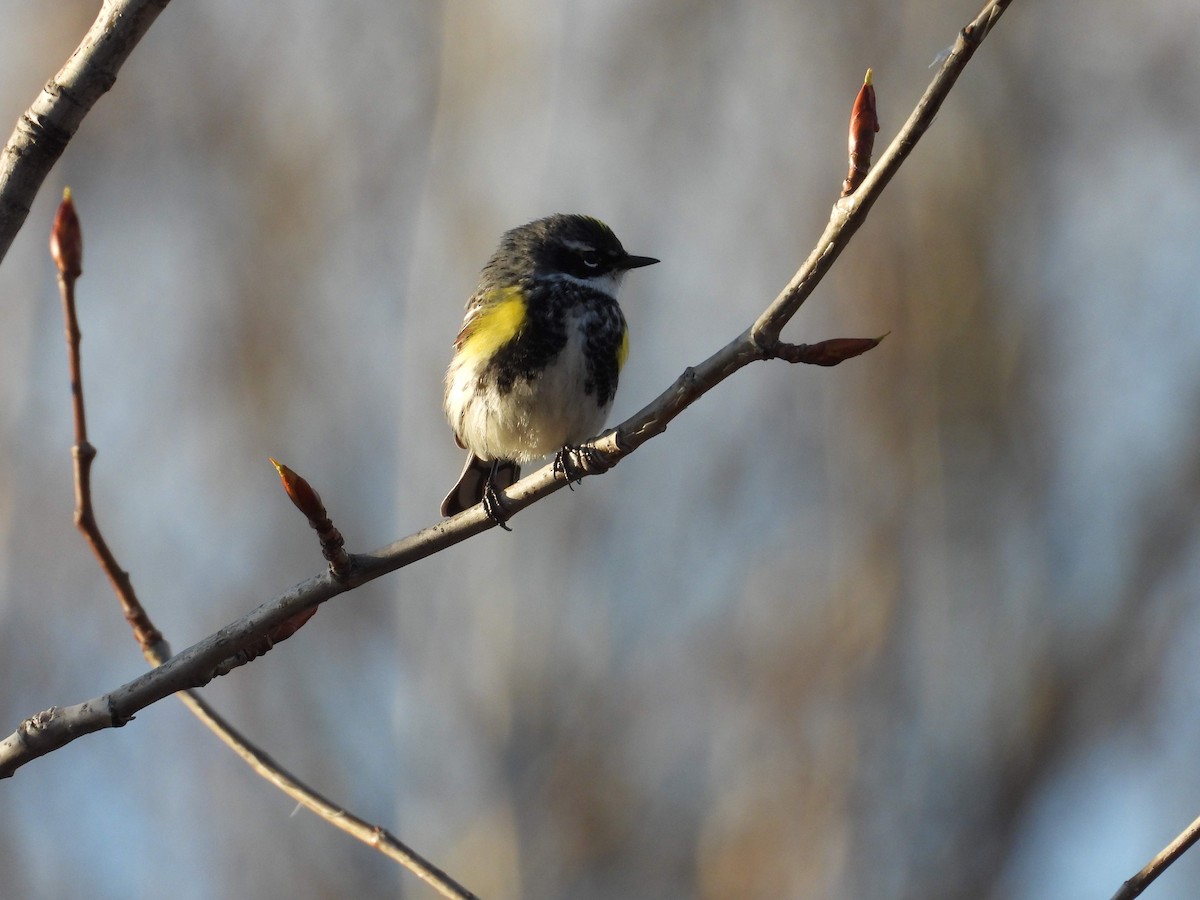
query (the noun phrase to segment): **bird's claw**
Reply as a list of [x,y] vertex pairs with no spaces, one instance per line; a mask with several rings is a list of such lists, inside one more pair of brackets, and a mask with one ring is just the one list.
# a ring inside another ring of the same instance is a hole
[[511,528],[506,524],[511,515],[505,507],[504,502],[490,476],[485,483],[481,504],[488,517],[503,530],[511,532]]

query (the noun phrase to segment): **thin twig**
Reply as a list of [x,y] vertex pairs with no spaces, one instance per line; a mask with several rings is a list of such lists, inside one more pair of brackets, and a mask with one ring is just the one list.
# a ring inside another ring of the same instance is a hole
[[873,168],[853,194],[838,201],[825,231],[807,260],[772,304],[758,319],[751,331],[754,343],[768,346],[777,340],[782,329],[810,295],[864,221],[875,202],[933,122],[941,105],[980,44],[1009,5],[1012,0],[990,0],[972,22],[961,31],[932,81],[900,131]]
[[476,896],[456,882],[453,878],[410,848],[384,828],[372,824],[343,809],[300,781],[271,757],[243,738],[241,734],[192,690],[180,694],[179,699],[208,727],[258,774],[321,818],[409,869],[444,896],[458,900],[477,900]]
[[0,258],[1,262],[25,220],[42,183],[98,99],[112,87],[122,65],[170,0],[104,0],[98,16],[78,47],[56,75],[47,83],[34,103],[22,114],[0,156]]
[[73,520],[96,556],[120,603],[125,619],[130,625],[145,657],[154,666],[171,654],[161,633],[153,624],[137,597],[128,574],[119,565],[97,524],[91,498],[91,466],[96,454],[94,446],[88,441],[80,359],[80,333],[75,305],[75,274],[59,270],[58,281],[64,312],[75,437],[71,451],[73,463],[76,505]]
[[[219,664],[279,624],[338,595],[450,547],[496,525],[479,505],[373,553],[350,556],[350,570],[343,580],[326,571],[290,589],[136,679],[90,701],[65,708],[55,707],[26,720],[14,733],[0,741],[0,778],[11,776],[19,767],[88,733],[124,724],[138,711],[172,693],[207,684]],[[897,170],[932,123],[950,89],[977,47],[1012,0],[992,0],[962,33],[896,139],[856,192],[836,205],[830,222],[810,257],[753,326],[701,364],[684,372],[669,389],[635,415],[589,444],[577,476],[605,470],[667,427],[668,423],[710,389],[748,363],[780,356],[778,334],[819,282]],[[567,485],[565,476],[551,463],[504,491],[505,508],[511,515]]]
[[[134,590],[129,574],[121,569],[106,542],[95,517],[90,484],[91,465],[97,452],[88,441],[80,351],[81,337],[75,302],[75,283],[82,271],[82,235],[68,188],[56,217],[51,239],[51,251],[58,266],[58,282],[63,303],[75,441],[73,451],[76,502],[75,521],[109,579],[146,660],[157,667],[171,654],[162,633],[154,626]],[[180,692],[179,699],[196,717],[262,777],[321,818],[403,865],[446,897],[467,900],[475,896],[384,828],[364,821],[316,792],[253,744],[194,691]]]
[[1137,897],[1171,865],[1200,839],[1200,817],[1191,824],[1160,852],[1138,873],[1122,884],[1121,888],[1113,895],[1112,900],[1130,900]]

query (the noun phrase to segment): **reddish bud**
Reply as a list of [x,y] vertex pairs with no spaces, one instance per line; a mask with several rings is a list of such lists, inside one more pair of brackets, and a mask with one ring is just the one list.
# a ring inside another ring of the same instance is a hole
[[285,491],[292,502],[310,521],[326,519],[326,512],[319,496],[306,480],[284,465],[271,458],[270,462],[274,465],[278,472]]
[[63,199],[58,208],[53,222],[50,240],[50,253],[61,275],[67,278],[78,278],[82,273],[82,236],[80,223],[73,203],[70,188],[66,186],[63,193]]
[[271,458],[270,461],[278,471],[285,491],[293,503],[307,518],[310,525],[317,533],[325,559],[330,563],[330,570],[338,580],[342,580],[349,574],[351,565],[349,556],[345,549],[342,535],[329,518],[318,494],[305,480],[288,467]]
[[877,112],[872,70],[868,68],[864,81],[853,106],[849,130],[849,172],[842,186],[842,197],[849,196],[860,186],[870,168],[875,135],[880,129]]
[[272,644],[278,643],[291,637],[310,619],[316,614],[317,606],[296,614],[283,622],[267,634]]
[[823,366],[835,366],[847,360],[860,355],[876,347],[886,336],[886,334],[876,338],[837,338],[824,341],[808,346],[809,353],[801,361],[811,364]]
[[317,608],[313,607],[296,614],[278,625],[273,630],[258,638],[234,655],[225,659],[213,669],[213,678],[225,675],[237,668],[265,655],[277,644],[291,637],[316,613]]
[[775,350],[774,355],[791,363],[800,363],[824,366],[834,366],[864,353],[876,347],[888,334],[875,338],[841,338],[831,339],[813,344],[781,344]]

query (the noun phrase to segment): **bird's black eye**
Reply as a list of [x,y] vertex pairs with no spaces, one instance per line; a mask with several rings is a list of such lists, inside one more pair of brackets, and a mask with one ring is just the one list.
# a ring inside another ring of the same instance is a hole
[[601,265],[602,257],[600,253],[594,250],[584,250],[580,252],[580,259],[587,268],[592,269],[596,269]]

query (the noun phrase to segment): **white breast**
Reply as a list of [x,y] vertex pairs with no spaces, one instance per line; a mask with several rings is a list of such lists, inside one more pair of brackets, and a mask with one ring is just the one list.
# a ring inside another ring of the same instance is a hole
[[445,407],[449,421],[463,444],[481,459],[505,459],[526,463],[554,452],[566,444],[576,444],[595,436],[603,426],[612,403],[598,406],[595,394],[585,395],[584,390],[587,374],[581,323],[594,314],[582,309],[567,318],[568,340],[563,350],[547,367],[540,378],[533,381],[519,380],[507,394],[501,395],[493,383],[478,389],[479,365],[465,365],[455,360],[448,371]]

